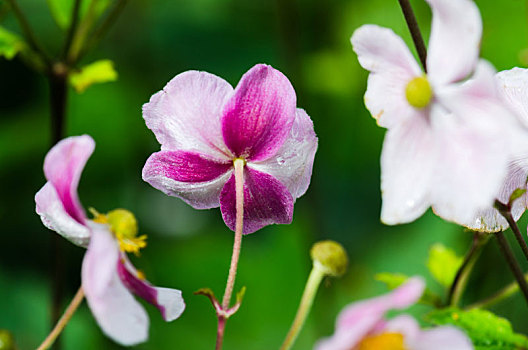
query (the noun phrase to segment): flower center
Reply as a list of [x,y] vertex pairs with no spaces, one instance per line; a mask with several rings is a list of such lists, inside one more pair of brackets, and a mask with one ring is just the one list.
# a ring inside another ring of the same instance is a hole
[[116,209],[111,211],[106,214],[101,214],[91,207],[90,211],[94,216],[93,222],[107,224],[118,241],[120,250],[124,252],[131,252],[138,255],[140,250],[146,246],[146,242],[147,236],[145,235],[138,236],[138,228],[136,219],[130,211],[123,209]]
[[358,345],[356,350],[405,350],[403,339],[403,335],[399,333],[381,333],[383,334],[374,335],[365,337]]
[[423,108],[427,106],[430,102],[433,96],[433,92],[431,87],[425,75],[420,77],[416,77],[409,82],[406,87],[405,92],[406,98],[410,105],[416,108]]

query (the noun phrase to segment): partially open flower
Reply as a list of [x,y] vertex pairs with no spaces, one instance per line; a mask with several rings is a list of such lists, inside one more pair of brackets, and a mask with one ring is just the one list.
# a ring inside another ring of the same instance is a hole
[[82,267],[82,285],[89,306],[94,316],[104,333],[120,344],[132,345],[145,341],[148,336],[149,319],[144,309],[133,297],[133,293],[157,307],[166,321],[171,321],[179,317],[186,306],[179,290],[152,286],[139,271],[134,268],[126,256],[126,252],[138,253],[146,244],[146,235],[137,236],[137,223],[132,213],[122,209],[117,209],[105,215],[95,212],[94,220],[88,219],[77,195],[77,187],[83,169],[95,146],[93,139],[87,135],[63,139],[49,151],[44,161],[44,173],[48,181],[35,197],[36,210],[44,224],[52,230],[57,232],[75,244],[87,248]]
[[385,314],[392,309],[401,309],[406,308],[415,303],[423,293],[425,286],[424,282],[421,278],[412,277],[405,284],[385,295],[351,304],[342,311],[338,317],[334,336],[319,341],[315,346],[315,350],[443,350],[447,349],[454,350],[472,350],[473,346],[470,339],[460,330],[452,326],[443,326],[422,330],[415,319],[407,315],[400,315],[387,321]]

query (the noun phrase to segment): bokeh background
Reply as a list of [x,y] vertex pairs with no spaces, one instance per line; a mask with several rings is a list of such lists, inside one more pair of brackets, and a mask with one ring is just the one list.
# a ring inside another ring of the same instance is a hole
[[[294,349],[311,349],[317,339],[332,334],[336,315],[343,306],[355,300],[385,292],[385,286],[372,278],[376,272],[399,272],[426,277],[432,290],[442,291],[428,275],[425,265],[430,245],[439,241],[463,254],[471,242],[471,234],[434,216],[430,211],[412,224],[389,227],[380,223],[379,157],[384,134],[362,105],[367,75],[360,67],[348,41],[353,31],[363,24],[374,23],[391,28],[413,46],[397,0],[252,0],[131,0],[104,40],[82,63],[107,58],[114,61],[119,75],[118,82],[95,85],[80,95],[70,89],[66,135],[90,134],[98,145],[83,174],[79,191],[83,205],[105,212],[121,206],[135,212],[142,232],[149,235],[148,246],[134,262],[154,284],[182,289],[188,308],[181,318],[171,323],[163,322],[155,307],[146,306],[151,319],[150,340],[137,349],[213,349],[217,322],[208,299],[191,294],[201,287],[211,287],[220,297],[224,291],[234,235],[224,225],[218,209],[198,211],[142,182],[141,169],[148,156],[160,148],[151,132],[144,125],[140,107],[176,74],[193,69],[211,72],[236,85],[241,75],[256,63],[267,63],[287,74],[297,92],[298,104],[312,116],[319,143],[309,192],[297,201],[292,225],[270,226],[244,238],[236,288],[247,287],[246,297],[239,312],[228,322],[224,349],[278,349],[290,325],[311,266],[308,250],[317,240],[330,239],[343,243],[350,257],[349,271],[343,278],[326,280],[318,294],[312,311]],[[45,78],[27,69],[19,59],[0,61],[0,327],[13,331],[20,349],[33,349],[45,338],[50,326],[51,244],[54,233],[44,228],[34,210],[34,194],[45,182],[42,170],[43,159],[50,146],[48,88]],[[481,54],[500,70],[526,64],[527,30],[527,2],[519,0],[477,0],[484,22]],[[487,245],[471,279],[463,303],[474,302],[513,280],[493,240]],[[62,334],[63,349],[117,349],[121,348],[103,336],[84,303]],[[18,2],[44,44],[56,52],[64,34],[54,23],[44,0],[22,0]],[[85,250],[63,241],[65,306],[80,285],[80,266]],[[495,306],[492,310],[511,319],[517,332],[528,332],[526,305],[518,295]],[[424,1],[412,1],[421,28],[427,40],[431,13]],[[20,32],[11,12],[2,16],[2,26]],[[428,307],[416,306],[410,311],[420,314]]]

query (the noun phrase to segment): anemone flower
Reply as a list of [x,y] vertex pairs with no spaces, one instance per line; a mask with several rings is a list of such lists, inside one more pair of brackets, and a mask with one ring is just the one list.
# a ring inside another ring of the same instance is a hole
[[471,340],[460,330],[453,326],[443,326],[422,330],[416,320],[408,315],[400,315],[389,320],[385,319],[385,315],[389,310],[406,308],[415,303],[423,293],[425,286],[424,281],[420,278],[414,277],[409,279],[406,283],[388,294],[348,305],[338,316],[335,333],[330,337],[319,341],[315,346],[315,350],[442,350],[446,349],[455,350],[469,350],[474,349]]
[[63,139],[49,151],[44,162],[44,172],[48,182],[43,187],[35,196],[36,210],[45,226],[58,233],[75,244],[87,248],[82,265],[82,286],[89,306],[97,322],[105,334],[122,345],[133,345],[145,341],[148,336],[149,319],[144,309],[133,297],[132,293],[157,307],[166,321],[172,321],[180,316],[185,307],[180,290],[155,287],[145,280],[143,274],[135,269],[126,256],[126,252],[137,252],[146,245],[146,236],[137,236],[137,224],[133,214],[123,209],[116,209],[105,215],[97,213],[93,221],[88,219],[77,195],[77,189],[80,177],[86,162],[93,152],[95,144],[90,136],[84,135]]
[[235,230],[236,209],[234,163],[242,159],[244,166],[243,233],[247,234],[273,223],[284,224],[292,222],[294,200],[306,192],[309,185],[317,142],[311,119],[304,110],[297,108],[295,91],[287,78],[280,72],[267,65],[258,64],[245,73],[235,89],[223,79],[205,72],[189,71],[177,75],[160,91],[152,96],[149,102],[143,106],[143,114],[146,124],[154,133],[161,146],[161,151],[151,155],[143,168],[143,179],[154,187],[169,195],[178,197],[198,210],[220,207],[224,221],[230,229]]
[[431,206],[436,214],[448,220],[463,224],[471,220],[478,211],[491,206],[507,173],[508,163],[514,148],[511,139],[520,139],[527,132],[503,104],[499,96],[494,78],[494,69],[488,62],[478,59],[482,25],[478,9],[472,0],[426,0],[432,10],[432,21],[427,60],[427,74],[423,73],[402,39],[389,29],[371,25],[364,25],[355,31],[351,40],[360,64],[370,72],[365,99],[366,106],[379,125],[388,129],[385,137],[381,158],[382,221],[390,225],[412,221],[420,216]]

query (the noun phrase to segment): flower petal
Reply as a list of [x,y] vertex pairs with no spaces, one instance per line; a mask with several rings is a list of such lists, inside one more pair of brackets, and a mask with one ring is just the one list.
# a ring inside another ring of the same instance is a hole
[[196,71],[187,71],[176,76],[160,91],[152,96],[149,102],[143,106],[143,116],[147,125],[154,133],[163,150],[178,150],[195,151],[214,158],[224,159],[229,152],[222,139],[220,119],[222,108],[232,93],[233,89],[229,83],[219,77],[209,73]]
[[429,42],[427,62],[428,74],[433,85],[441,85],[461,80],[469,75],[474,69],[478,59],[480,42],[482,31],[482,23],[479,11],[474,2],[470,0],[426,0],[432,8],[432,21],[431,34]]
[[95,144],[92,138],[86,134],[81,136],[71,137],[62,140],[55,145],[48,153],[45,158],[44,165],[44,172],[47,179],[53,186],[66,212],[75,220],[81,224],[85,224],[86,216],[78,198],[77,189],[80,177],[87,161],[93,152]]
[[504,102],[516,113],[522,123],[528,126],[528,69],[515,67],[514,69],[499,72],[495,75],[498,82],[499,89],[499,93]]
[[425,115],[415,114],[412,118],[393,128],[388,130],[385,137],[381,158],[381,184],[382,198],[381,221],[391,225],[413,221],[424,213],[431,204],[429,196],[437,151],[436,141],[433,137],[429,123]]
[[317,149],[318,141],[313,128],[313,124],[310,118],[303,109],[297,109],[296,118],[292,127],[289,135],[282,147],[274,156],[262,162],[250,162],[247,166],[264,173],[270,174],[286,186],[294,199],[298,198],[305,193],[309,185],[311,177],[315,153]]
[[137,344],[146,341],[148,337],[149,320],[145,311],[123,284],[117,272],[119,257],[119,248],[111,233],[105,226],[93,224],[91,241],[83,261],[82,270],[82,283],[88,304],[97,322],[105,334],[120,344],[128,346]]
[[447,349],[454,350],[470,350],[474,349],[472,342],[464,332],[453,326],[441,326],[422,331],[413,339],[406,341],[409,350],[443,350]]
[[88,245],[90,238],[90,230],[84,225],[80,223],[67,213],[55,189],[51,183],[47,182],[35,195],[36,211],[45,226],[50,229],[58,233],[75,244],[84,247]]
[[[246,166],[244,174],[244,209],[243,232],[245,234],[253,233],[263,227],[272,224],[287,224],[291,223],[293,215],[293,197],[285,186],[272,176],[247,167]],[[234,231],[236,218],[235,181],[234,173],[224,187],[220,195],[220,205],[222,214],[224,221],[229,228]]]
[[143,169],[143,180],[147,182],[157,189],[169,195],[178,197],[197,209],[204,209],[218,207],[220,193],[225,184],[232,172],[232,163],[221,160],[212,159],[203,155],[196,153],[181,151],[162,151],[153,154],[149,157]]
[[222,113],[222,132],[225,143],[236,157],[245,157],[254,161],[264,160],[274,155],[283,144],[288,136],[295,117],[296,105],[296,94],[289,80],[282,73],[267,65],[257,64],[244,74],[236,88],[233,95],[226,104]]
[[[395,317],[388,321],[386,323],[382,331],[382,332],[393,333],[398,333],[404,335],[404,341],[408,346],[409,341],[417,337],[421,332],[420,327],[417,321],[412,317],[408,315],[404,314]],[[406,350],[409,347],[405,347]]]
[[407,85],[414,77],[421,76],[422,72],[409,50],[401,38],[395,34],[392,30],[374,25],[364,25],[355,31],[351,39],[354,50],[362,67],[372,72],[369,76],[367,88],[365,95],[365,105],[380,126],[388,128],[398,124],[414,114],[414,110],[406,100],[405,91]]
[[176,289],[155,287],[153,286],[147,281],[138,277],[139,276],[138,272],[123,254],[122,259],[119,260],[117,268],[119,276],[126,287],[136,295],[140,297],[149,303],[157,307],[160,311],[165,321],[169,322],[175,320],[183,313],[185,306],[181,291]]

